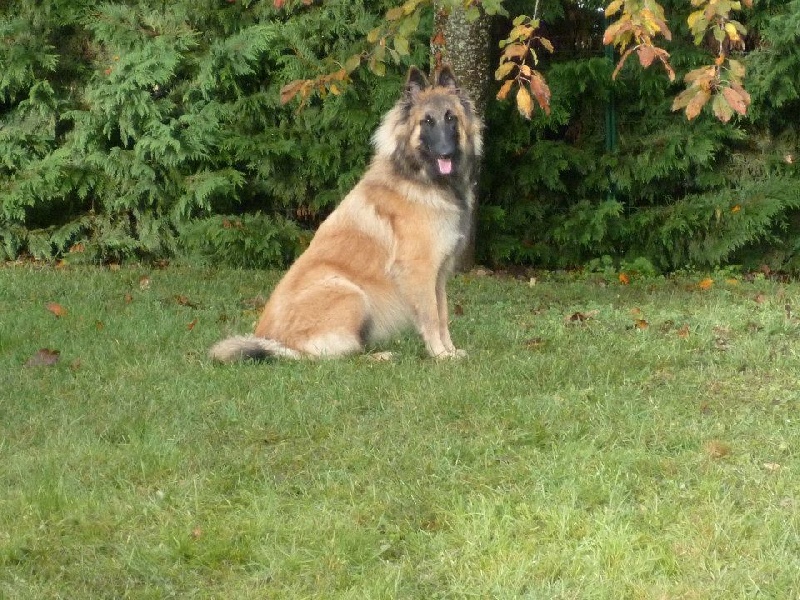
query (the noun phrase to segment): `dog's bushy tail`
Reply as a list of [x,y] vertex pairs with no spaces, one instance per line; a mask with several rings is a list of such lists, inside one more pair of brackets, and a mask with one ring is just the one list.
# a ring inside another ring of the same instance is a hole
[[209,355],[214,361],[222,363],[232,363],[248,359],[255,360],[266,360],[273,357],[291,358],[296,359],[301,357],[300,353],[285,346],[277,341],[252,335],[229,337],[215,344],[209,351]]

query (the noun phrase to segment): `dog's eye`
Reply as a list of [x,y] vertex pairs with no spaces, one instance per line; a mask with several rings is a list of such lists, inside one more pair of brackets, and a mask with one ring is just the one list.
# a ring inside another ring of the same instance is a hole
[[423,120],[423,124],[430,127],[435,125],[435,122],[432,116],[426,116]]
[[445,120],[449,123],[453,123],[457,120],[456,116],[452,113],[448,112],[445,117]]

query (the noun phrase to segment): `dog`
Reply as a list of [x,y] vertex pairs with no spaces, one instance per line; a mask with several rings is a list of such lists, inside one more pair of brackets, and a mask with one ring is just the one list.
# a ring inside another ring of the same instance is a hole
[[366,345],[388,338],[403,327],[414,324],[432,358],[455,358],[467,355],[453,345],[449,329],[446,283],[465,244],[474,202],[475,174],[482,148],[482,124],[469,98],[458,86],[452,70],[446,65],[427,78],[417,67],[410,68],[402,96],[384,118],[373,136],[374,155],[364,176],[319,227],[311,242],[276,286],[262,312],[253,335],[232,337],[219,342],[209,350],[212,360],[225,363],[248,359],[321,357],[332,358],[364,352]]

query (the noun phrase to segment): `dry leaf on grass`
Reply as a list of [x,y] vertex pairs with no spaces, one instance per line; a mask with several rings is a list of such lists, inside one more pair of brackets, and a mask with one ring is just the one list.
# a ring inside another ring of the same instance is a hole
[[711,440],[705,444],[705,451],[708,456],[713,459],[720,459],[730,455],[732,450],[730,445],[724,442],[717,440]]
[[24,363],[24,367],[31,368],[29,367],[51,366],[55,365],[60,359],[60,351],[46,348],[41,348]]
[[564,320],[567,325],[579,324],[583,324],[587,321],[592,319],[599,315],[599,310],[593,310],[586,312],[576,312],[566,316]]
[[67,314],[67,310],[61,305],[55,302],[50,302],[46,304],[46,309],[54,315],[55,317],[60,318]]

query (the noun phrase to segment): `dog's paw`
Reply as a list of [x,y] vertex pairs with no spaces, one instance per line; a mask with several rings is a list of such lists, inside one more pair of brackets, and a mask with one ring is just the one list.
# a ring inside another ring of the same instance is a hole
[[468,355],[466,351],[459,349],[455,349],[450,350],[446,350],[435,356],[436,360],[443,359],[462,359],[467,358]]

